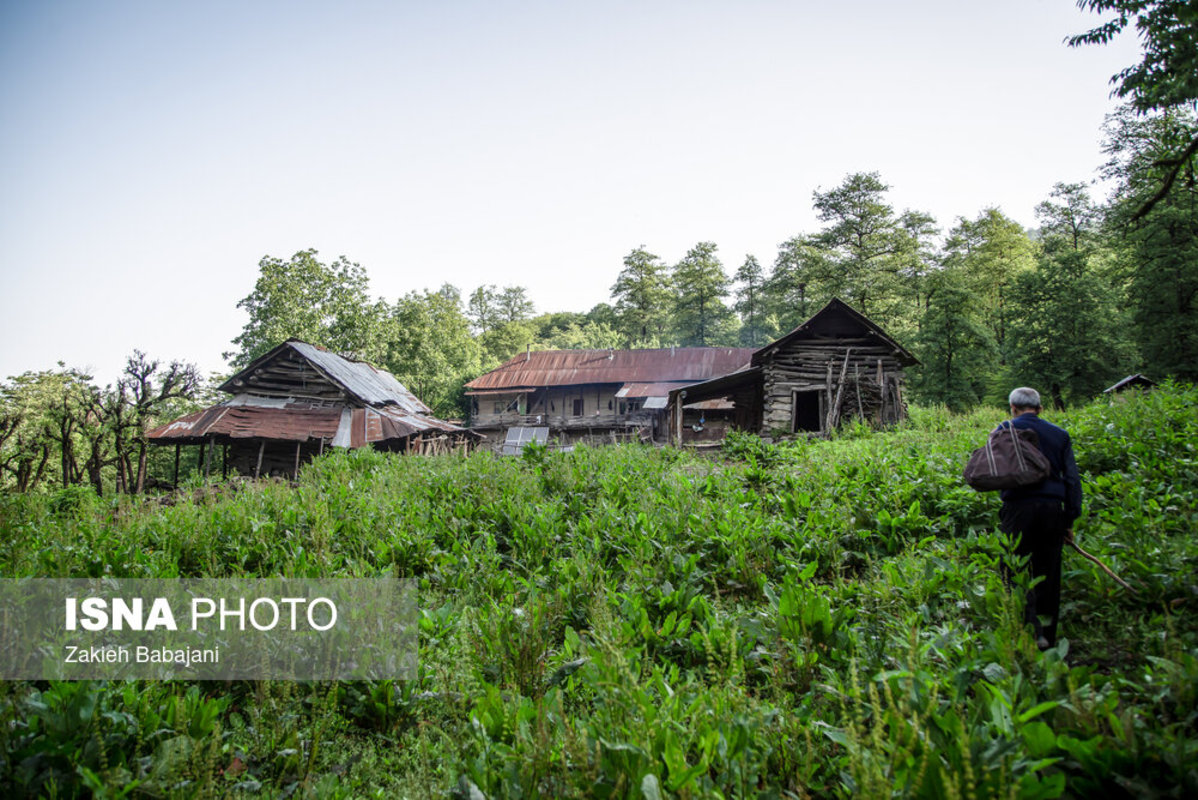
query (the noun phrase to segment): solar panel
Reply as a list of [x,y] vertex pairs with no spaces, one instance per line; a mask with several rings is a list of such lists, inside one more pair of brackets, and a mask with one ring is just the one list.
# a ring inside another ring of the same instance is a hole
[[519,455],[527,444],[534,441],[540,444],[548,443],[549,427],[545,427],[513,427],[508,429],[501,451],[503,455]]

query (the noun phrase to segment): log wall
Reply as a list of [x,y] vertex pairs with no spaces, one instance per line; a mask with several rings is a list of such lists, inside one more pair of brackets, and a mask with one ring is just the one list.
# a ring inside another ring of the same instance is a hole
[[763,402],[761,428],[762,433],[794,433],[794,397],[796,392],[819,392],[820,431],[828,431],[849,420],[859,418],[876,426],[891,424],[906,417],[906,406],[903,394],[903,368],[891,349],[873,338],[797,341],[770,354],[763,364]]

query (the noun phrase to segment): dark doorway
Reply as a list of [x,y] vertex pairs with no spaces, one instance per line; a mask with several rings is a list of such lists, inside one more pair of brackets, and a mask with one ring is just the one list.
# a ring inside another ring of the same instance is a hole
[[583,398],[574,398],[572,405],[573,416],[578,417],[583,415]]
[[822,429],[820,408],[822,391],[817,390],[811,391],[793,391],[793,405],[792,432],[818,432]]

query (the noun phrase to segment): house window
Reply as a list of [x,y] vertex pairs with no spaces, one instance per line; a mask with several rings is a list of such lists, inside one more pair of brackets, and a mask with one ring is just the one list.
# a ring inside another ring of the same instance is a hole
[[572,416],[579,417],[583,415],[584,411],[584,403],[583,398],[575,398],[573,401]]
[[505,403],[501,401],[495,401],[493,405],[493,411],[494,415],[498,416],[503,414],[505,409]]

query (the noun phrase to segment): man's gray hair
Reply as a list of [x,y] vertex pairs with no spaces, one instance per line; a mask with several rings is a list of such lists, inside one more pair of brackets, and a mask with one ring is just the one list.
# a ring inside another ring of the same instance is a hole
[[1039,393],[1035,389],[1028,387],[1020,387],[1011,391],[1009,398],[1009,404],[1016,408],[1041,408],[1041,401]]

